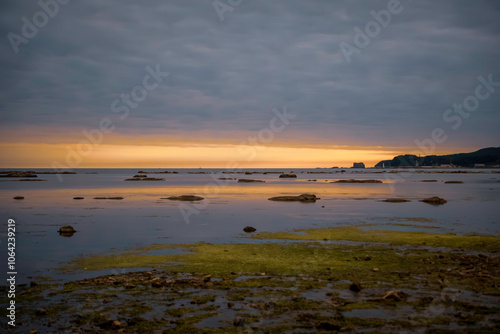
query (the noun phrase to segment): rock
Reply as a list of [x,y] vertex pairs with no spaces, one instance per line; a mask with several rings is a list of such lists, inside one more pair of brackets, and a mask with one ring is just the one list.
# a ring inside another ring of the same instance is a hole
[[465,182],[461,181],[446,181],[443,183],[448,184],[462,184]]
[[341,327],[341,326],[333,322],[328,322],[324,321],[326,322],[320,322],[315,325],[316,329],[320,330],[333,331],[337,331],[342,328]]
[[166,198],[160,198],[163,199],[173,200],[184,201],[199,201],[204,199],[203,197],[192,195],[182,195],[180,196],[173,196]]
[[359,282],[355,282],[350,285],[349,290],[353,291],[354,292],[360,292],[362,289],[362,287],[360,283]]
[[382,298],[382,299],[387,300],[393,300],[397,302],[399,301],[406,300],[409,296],[409,295],[399,290],[396,290],[392,291],[388,291]]
[[77,200],[82,200],[85,198],[83,197],[75,197],[72,199]]
[[243,231],[248,233],[255,232],[256,230],[256,228],[250,226],[246,226],[243,230]]
[[445,199],[435,196],[427,198],[419,201],[422,202],[433,205],[442,205],[448,202]]
[[34,287],[38,285],[36,281],[31,281],[30,283],[30,287]]
[[243,174],[247,175],[251,175],[254,173],[247,171]]
[[122,327],[122,323],[120,321],[116,320],[109,320],[96,325],[102,329],[118,329]]
[[435,180],[431,179],[433,180],[421,180],[418,182],[437,182],[439,181]]
[[29,331],[29,334],[36,334],[39,332],[35,329],[33,329]]
[[42,308],[40,308],[36,310],[35,314],[38,316],[43,316],[47,314],[47,313],[46,309]]
[[364,257],[365,262],[366,261],[370,261],[371,259],[371,257],[367,255]]
[[409,202],[411,201],[403,198],[389,198],[382,201],[384,202],[397,203]]
[[262,180],[248,179],[238,179],[238,181],[236,182],[243,183],[250,183],[255,182],[259,183],[263,183],[266,182]]
[[76,231],[73,227],[69,225],[64,225],[66,226],[62,226],[58,231],[58,232],[63,233],[75,233]]
[[73,234],[77,232],[73,227],[69,225],[64,225],[66,226],[62,226],[58,231],[59,235],[65,237],[69,237],[73,236]]
[[232,308],[235,304],[231,302],[228,302],[227,306],[228,308]]
[[330,183],[383,183],[382,181],[373,179],[365,179],[361,180],[357,179],[352,179],[346,180],[348,179],[341,179],[343,180],[338,180]]
[[6,177],[21,178],[21,177],[25,178],[29,177],[30,178],[36,178],[37,176],[34,171],[10,171],[8,172],[4,172],[0,174],[0,177]]
[[245,320],[243,318],[239,317],[235,317],[233,320],[233,325],[239,327],[244,326],[245,322]]
[[18,200],[22,200],[25,198],[22,196],[16,196],[14,197],[13,198],[13,199]]
[[161,280],[157,280],[152,282],[152,287],[156,288],[160,288],[163,287],[163,283],[161,282],[159,281]]
[[312,194],[302,194],[298,196],[281,196],[269,198],[268,200],[275,201],[290,201],[309,202],[316,202],[314,201],[321,199],[316,197],[316,195]]
[[134,178],[128,179],[123,180],[126,181],[165,181],[165,179],[164,178],[160,178],[144,177],[140,177],[136,175]]
[[125,289],[131,289],[136,288],[134,287],[136,286],[131,283],[126,283],[125,285]]
[[372,271],[375,272],[379,272],[380,271],[379,268],[373,268]]
[[288,174],[284,173],[280,175],[279,178],[297,178],[297,175],[295,174],[290,173]]
[[116,200],[121,200],[124,198],[122,197],[95,197],[92,199],[103,200],[101,199]]

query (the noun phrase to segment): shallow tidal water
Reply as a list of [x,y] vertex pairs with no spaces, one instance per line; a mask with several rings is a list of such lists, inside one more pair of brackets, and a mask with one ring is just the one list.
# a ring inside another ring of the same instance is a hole
[[[149,177],[164,178],[166,181],[123,181],[134,176],[140,169],[76,169],[77,174],[65,175],[39,174],[38,178],[46,181],[22,182],[14,178],[0,178],[0,218],[2,222],[1,243],[6,249],[7,219],[16,220],[16,261],[19,283],[26,283],[37,277],[51,277],[60,282],[111,273],[111,269],[103,273],[83,272],[70,275],[53,270],[75,257],[94,254],[103,254],[132,247],[169,243],[176,244],[202,241],[214,243],[254,242],[241,238],[244,226],[253,226],[259,231],[285,231],[302,228],[371,224],[368,228],[379,229],[416,230],[441,233],[500,235],[499,201],[500,197],[500,174],[494,170],[470,169],[465,173],[453,173],[457,169],[420,169],[399,173],[378,169],[346,169],[344,173],[337,169],[249,169],[253,174],[229,174],[220,169],[175,169],[179,174],[160,174],[148,173]],[[268,201],[269,197],[284,195],[298,195],[304,193],[316,194],[321,199],[314,203],[284,202]],[[206,199],[198,203],[173,201],[160,198],[193,193]],[[338,184],[330,182],[340,179],[377,179],[383,182],[374,184]],[[439,196],[449,201],[445,205],[433,206],[418,201],[429,196]],[[70,237],[60,236],[57,232],[62,225],[72,225],[78,232]],[[218,180],[220,178],[265,180],[265,183],[239,183],[235,180]],[[408,203],[386,203],[381,200],[397,197],[408,199]],[[280,179],[278,172],[297,173],[297,179]],[[123,200],[95,200],[97,196],[122,196]],[[460,184],[448,184],[444,181],[464,181]],[[24,196],[24,200],[14,200],[13,196]],[[423,180],[435,180],[438,182],[420,182]],[[73,200],[77,196],[84,200]],[[161,170],[142,170],[154,172]]]

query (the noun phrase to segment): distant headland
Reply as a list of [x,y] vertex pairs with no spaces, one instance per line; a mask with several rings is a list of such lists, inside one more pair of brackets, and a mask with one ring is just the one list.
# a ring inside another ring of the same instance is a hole
[[484,148],[474,152],[468,153],[462,153],[438,156],[438,155],[419,156],[413,155],[402,155],[394,157],[392,160],[385,160],[381,161],[375,165],[375,168],[404,167],[444,167],[491,168],[500,167],[500,147],[490,147],[488,148]]

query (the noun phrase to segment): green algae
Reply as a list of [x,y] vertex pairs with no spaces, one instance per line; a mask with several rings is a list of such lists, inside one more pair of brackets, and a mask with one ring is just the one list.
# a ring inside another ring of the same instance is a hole
[[459,248],[470,250],[496,252],[500,251],[500,238],[495,236],[473,235],[463,235],[430,233],[417,231],[366,230],[356,227],[345,226],[339,227],[308,229],[298,229],[291,232],[262,232],[257,234],[252,238],[261,239],[302,240],[326,240],[349,241],[376,243],[387,243],[393,245],[424,245],[434,247]]

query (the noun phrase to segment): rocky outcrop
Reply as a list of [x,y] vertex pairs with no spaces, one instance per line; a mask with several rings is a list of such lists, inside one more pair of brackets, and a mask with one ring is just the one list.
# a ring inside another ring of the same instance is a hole
[[203,197],[192,195],[182,195],[180,196],[173,196],[166,198],[160,198],[163,199],[173,200],[184,201],[199,201],[204,199]]
[[284,201],[288,202],[292,201],[305,202],[315,202],[320,199],[313,194],[302,194],[298,196],[279,196],[270,198],[267,200],[276,201]]
[[6,177],[21,178],[19,177],[26,178],[36,178],[37,176],[34,171],[3,171],[5,172],[0,172],[0,177]]

